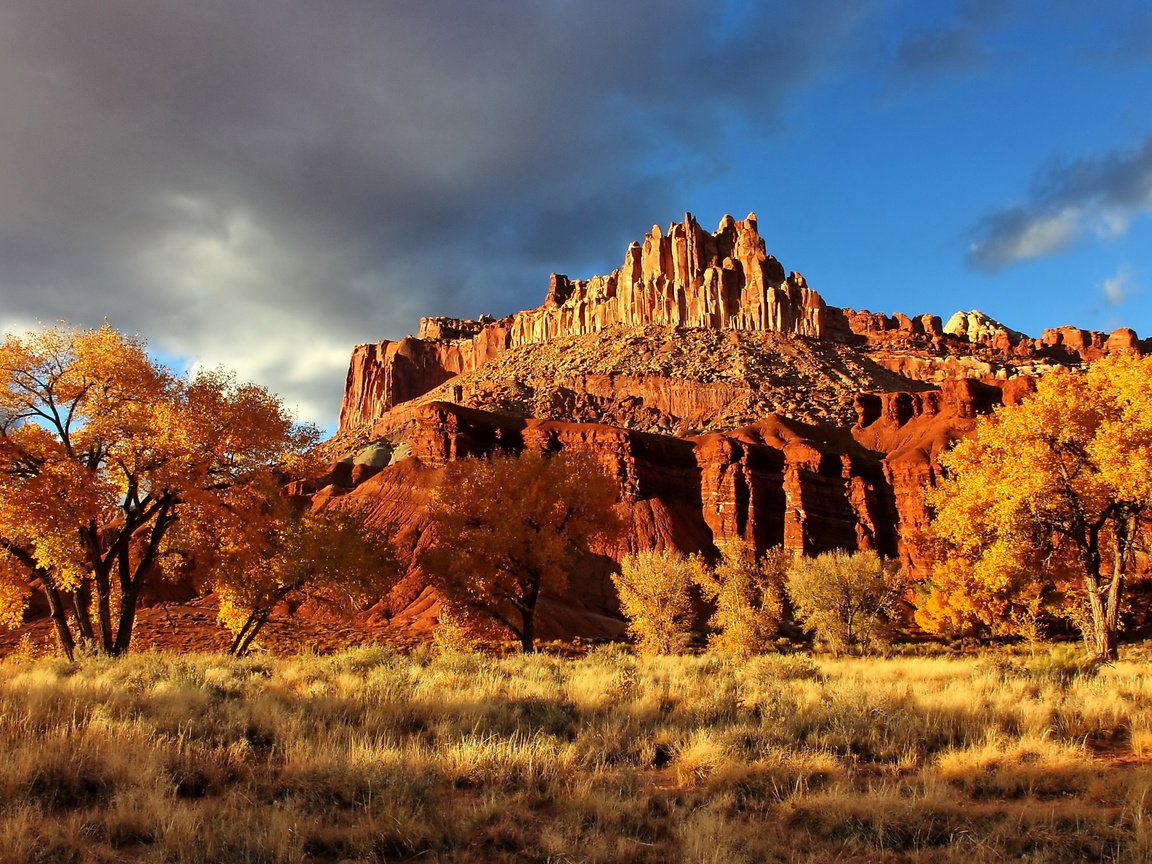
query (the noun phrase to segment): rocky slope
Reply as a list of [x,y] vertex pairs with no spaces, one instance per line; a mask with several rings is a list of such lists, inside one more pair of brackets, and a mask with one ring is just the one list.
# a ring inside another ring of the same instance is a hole
[[613,327],[596,334],[560,337],[549,342],[517,347],[486,363],[384,413],[369,427],[344,431],[342,440],[364,444],[375,439],[403,440],[418,407],[436,400],[520,417],[604,423],[639,431],[684,435],[732,429],[774,412],[807,423],[850,425],[856,413],[852,402],[860,391],[918,391],[930,386],[889,370],[863,354],[829,342],[771,332],[690,328],[650,325],[646,327]]
[[[890,315],[829,306],[799,273],[788,273],[766,250],[753,213],[740,222],[727,215],[710,235],[689,214],[663,231],[656,225],[643,241],[629,246],[622,265],[610,274],[577,281],[553,274],[543,305],[496,320],[421,319],[418,336],[357,346],[351,356],[340,420],[341,433],[369,433],[392,409],[425,395],[451,381],[461,389],[439,390],[434,398],[507,408],[521,414],[542,410],[548,416],[617,418],[632,428],[699,430],[752,421],[766,410],[781,410],[803,419],[834,419],[816,414],[803,415],[814,391],[807,387],[791,405],[774,398],[749,403],[747,413],[708,420],[715,396],[701,395],[701,410],[680,414],[652,393],[651,375],[690,382],[689,389],[727,393],[712,380],[697,381],[692,369],[662,365],[645,370],[644,380],[617,374],[606,386],[622,400],[637,397],[656,410],[649,421],[607,410],[603,379],[572,378],[573,363],[556,363],[568,393],[550,393],[533,383],[533,372],[521,373],[522,359],[501,371],[507,385],[496,384],[496,359],[529,346],[555,346],[551,355],[568,347],[591,344],[617,331],[659,327],[641,336],[667,345],[701,340],[686,333],[773,334],[782,337],[756,346],[746,337],[744,356],[755,351],[796,355],[816,351],[835,365],[872,367],[854,385],[858,389],[894,389],[890,378],[873,385],[874,367],[880,365],[906,379],[934,383],[955,378],[1004,379],[1020,374],[1039,374],[1054,366],[1093,360],[1113,351],[1151,351],[1152,340],[1141,341],[1128,328],[1106,334],[1069,327],[1050,329],[1035,340],[976,311],[955,313],[945,325],[937,315]],[[714,375],[742,372],[716,356]],[[702,343],[679,350],[708,352],[715,345]],[[809,344],[829,347],[788,349],[806,337]],[[487,393],[498,401],[489,404],[477,400]],[[647,355],[678,349],[641,349]],[[600,375],[618,371],[599,364]]]
[[[423,507],[443,465],[453,459],[528,448],[569,449],[593,453],[621,484],[620,510],[630,528],[617,542],[581,564],[566,595],[548,598],[543,608],[542,632],[548,635],[615,635],[621,630],[610,582],[611,563],[627,552],[643,548],[677,548],[688,552],[704,550],[723,540],[741,539],[762,550],[779,544],[796,553],[814,554],[834,548],[872,548],[918,569],[926,558],[917,536],[928,520],[918,490],[934,476],[934,456],[973,426],[976,417],[998,404],[1016,402],[1031,389],[1032,379],[1023,376],[998,386],[965,379],[946,384],[942,389],[910,393],[860,394],[854,402],[856,422],[850,425],[808,424],[772,413],[742,428],[685,437],[647,433],[596,423],[577,423],[494,414],[439,401],[414,407],[403,456],[386,467],[348,464],[299,491],[313,493],[320,506],[337,499],[370,509],[374,521],[393,532],[402,555],[412,561],[429,538]],[[415,567],[400,586],[377,607],[374,620],[389,619],[418,628],[431,625],[438,603]]]

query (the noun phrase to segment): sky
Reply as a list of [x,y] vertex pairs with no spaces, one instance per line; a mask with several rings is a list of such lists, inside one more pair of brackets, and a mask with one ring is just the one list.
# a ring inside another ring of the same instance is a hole
[[421,0],[244,0],[5,0],[0,6],[0,329],[18,333],[63,319],[77,326],[110,325],[145,338],[156,357],[182,370],[222,366],[279,394],[300,419],[333,429],[352,346],[415,333],[420,315],[499,316],[541,304],[552,271],[584,279],[619,267],[628,243],[690,211],[711,231],[725,214],[756,212],[769,251],[836,306],[914,314],[976,309],[1029,334],[1066,323],[1102,331],[1125,325],[1152,337],[1152,5],[1145,0],[760,0]]

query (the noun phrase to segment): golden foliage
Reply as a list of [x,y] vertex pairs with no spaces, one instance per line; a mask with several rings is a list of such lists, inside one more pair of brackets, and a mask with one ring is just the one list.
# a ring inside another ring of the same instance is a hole
[[[150,571],[168,554],[188,552],[172,548],[167,532],[179,520],[223,505],[229,489],[253,482],[270,483],[275,472],[292,463],[317,437],[314,429],[296,426],[279,401],[260,386],[236,384],[226,372],[205,372],[187,381],[149,358],[141,341],[107,327],[80,331],[62,325],[21,336],[8,336],[0,346],[0,546],[41,583],[57,622],[64,652],[70,656],[74,639],[64,617],[61,595],[73,592],[78,636],[95,644],[96,649],[119,654],[128,649],[136,602]],[[16,601],[6,595],[6,608]]]
[[1073,572],[1079,576],[1079,612],[1072,617],[1086,621],[1085,637],[1099,658],[1114,659],[1123,579],[1132,572],[1142,526],[1152,509],[1152,358],[1108,357],[1082,373],[1060,370],[1040,378],[1034,396],[980,420],[973,436],[959,443],[941,458],[944,475],[926,497],[936,512],[932,530],[953,552],[971,562],[976,580],[996,596],[1027,572],[1055,586]]
[[450,603],[485,614],[516,635],[524,651],[533,651],[536,607],[542,592],[558,592],[566,586],[571,568],[595,543],[609,539],[622,525],[613,507],[618,492],[616,483],[592,456],[567,452],[550,455],[537,451],[526,451],[518,457],[500,454],[484,459],[466,459],[447,464],[427,512],[435,539],[418,560]]
[[720,558],[714,568],[700,567],[696,575],[697,582],[705,599],[717,605],[708,625],[715,631],[709,638],[709,646],[716,651],[737,656],[748,656],[763,652],[777,633],[782,617],[782,585],[787,561],[781,547],[773,548],[758,559],[752,546],[738,541],[719,543]]
[[628,620],[628,632],[635,641],[637,652],[643,654],[680,654],[686,646],[692,625],[692,587],[703,569],[702,563],[694,556],[690,558],[676,550],[661,550],[644,550],[621,557],[619,571],[612,575],[622,612]]
[[24,611],[30,591],[30,585],[26,572],[10,554],[0,548],[0,626],[17,627],[21,624]]
[[[212,533],[223,541],[213,548],[204,543],[205,537],[188,538],[190,545],[201,550],[197,569],[218,594],[220,623],[235,634],[229,653],[244,656],[277,605],[313,601],[345,615],[388,592],[399,576],[399,567],[385,534],[367,522],[365,513],[333,507],[310,513],[277,496],[261,497],[234,496],[230,507],[220,508],[191,524],[197,534]],[[174,531],[180,540],[182,525]]]
[[873,550],[851,553],[835,550],[812,557],[797,557],[788,566],[785,588],[799,620],[838,653],[858,648],[866,653],[873,643],[886,641],[888,624],[895,613],[906,580],[898,562],[884,560]]
[[950,637],[979,636],[989,634],[997,636],[1022,636],[1034,642],[1042,636],[1044,615],[1057,607],[1062,597],[1053,586],[1038,578],[1034,569],[996,572],[993,578],[981,578],[970,562],[960,557],[952,557],[936,564],[928,581],[919,586],[914,620],[925,632]]

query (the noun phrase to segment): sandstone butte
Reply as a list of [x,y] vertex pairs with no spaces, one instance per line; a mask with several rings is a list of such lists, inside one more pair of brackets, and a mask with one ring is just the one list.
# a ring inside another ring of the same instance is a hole
[[[974,310],[951,316],[882,314],[829,306],[797,273],[789,273],[767,252],[754,215],[738,221],[727,215],[710,234],[688,213],[684,220],[628,246],[622,266],[610,274],[577,281],[553,274],[543,306],[495,320],[421,319],[418,336],[355,347],[350,363],[338,435],[327,445],[334,462],[326,475],[293,486],[320,508],[336,502],[368,506],[375,521],[393,531],[403,556],[412,561],[428,538],[423,509],[441,467],[451,459],[530,448],[592,451],[620,482],[621,510],[630,528],[619,541],[580,564],[565,595],[547,598],[540,611],[542,636],[617,636],[623,631],[609,577],[619,555],[645,547],[705,550],[722,540],[743,539],[761,550],[777,545],[809,555],[837,547],[876,549],[923,575],[929,560],[918,538],[928,518],[918,491],[935,477],[935,456],[996,405],[1014,403],[1033,390],[1035,376],[1058,366],[1083,364],[1113,352],[1148,353],[1152,343],[1123,328],[1108,335],[1066,326],[1045,331],[1038,339],[1023,335]],[[439,601],[415,566],[363,622],[421,629],[432,625]]]

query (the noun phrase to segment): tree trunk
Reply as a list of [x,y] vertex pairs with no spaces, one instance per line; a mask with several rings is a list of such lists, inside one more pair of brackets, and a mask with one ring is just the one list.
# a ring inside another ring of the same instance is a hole
[[119,656],[128,652],[131,639],[140,585],[135,585],[130,589],[122,592],[120,602],[119,617],[115,641],[110,652],[115,656]]
[[73,592],[73,600],[77,623],[77,629],[82,642],[92,645],[96,643],[91,617],[91,590],[87,582],[82,581]]
[[1094,659],[1109,662],[1116,659],[1116,626],[1110,626],[1112,617],[1106,609],[1099,578],[1085,574],[1084,586],[1087,597],[1090,615],[1090,633],[1086,634],[1090,649]]
[[271,611],[271,607],[252,614],[241,629],[236,635],[229,649],[231,656],[242,657],[247,654],[253,641],[269,618]]
[[532,580],[531,586],[519,608],[520,615],[522,620],[522,626],[519,634],[522,653],[529,654],[535,652],[534,637],[535,630],[534,623],[535,611],[540,591],[540,579],[536,578]]
[[50,577],[45,573],[41,572],[40,581],[46,597],[61,649],[66,658],[70,662],[74,661],[75,641],[68,624],[60,593],[49,581]]
[[1117,517],[1114,528],[1112,573],[1105,592],[1101,589],[1104,594],[1101,626],[1104,637],[1097,646],[1097,658],[1110,662],[1118,659],[1118,637],[1120,626],[1120,602],[1129,559],[1131,552],[1130,548],[1136,528],[1135,516],[1125,514]]
[[522,620],[522,626],[519,635],[522,653],[527,654],[535,653],[534,636],[534,617],[532,613],[523,610],[521,614]]
[[98,571],[95,578],[96,586],[96,622],[101,650],[106,653],[115,653],[112,631],[110,602],[110,582],[106,571],[102,572]]

